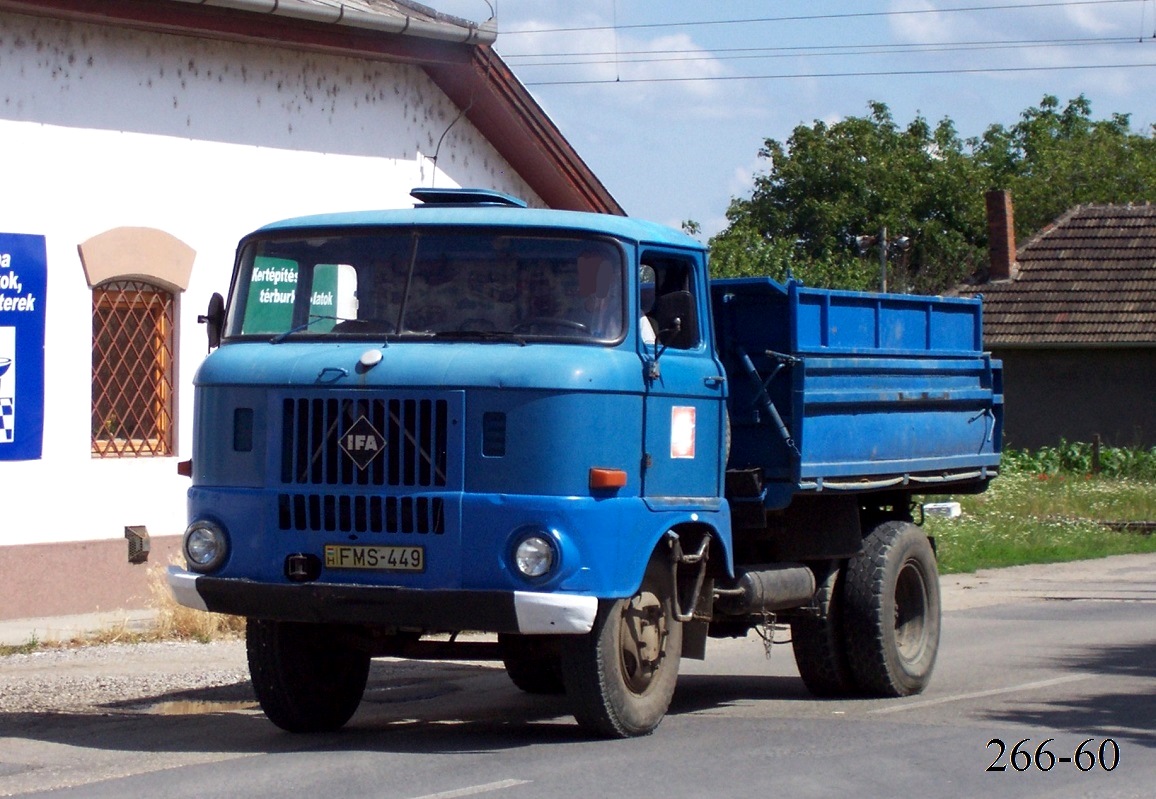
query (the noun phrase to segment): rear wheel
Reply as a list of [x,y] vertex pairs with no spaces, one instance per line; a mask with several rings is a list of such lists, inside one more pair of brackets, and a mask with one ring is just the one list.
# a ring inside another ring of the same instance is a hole
[[565,690],[562,674],[561,661],[557,639],[551,636],[500,634],[498,640],[503,663],[512,682],[522,691],[533,694],[552,695],[562,694]]
[[246,644],[249,668],[255,693],[263,711],[274,724],[290,732],[323,732],[339,729],[351,718],[360,703],[366,685],[370,661],[370,656],[343,643],[334,628],[325,625],[249,619],[246,628]]
[[653,731],[665,716],[675,689],[682,645],[682,626],[674,617],[669,570],[659,557],[651,561],[639,591],[632,598],[601,602],[591,633],[581,636],[566,636],[562,641],[563,651],[562,664],[565,687],[576,719],[585,730],[607,737],[626,737],[646,735]]
[[936,658],[940,633],[941,605],[936,559],[928,538],[920,528],[907,521],[888,521],[879,525],[865,538],[863,550],[849,561],[847,568],[843,611],[851,671],[859,687],[870,694],[893,697],[917,694],[927,686]]
[[843,569],[834,563],[825,578],[819,585],[813,606],[791,621],[792,645],[800,675],[809,691],[817,697],[833,697],[846,696],[855,692],[856,688],[849,661],[843,622],[842,593],[843,587]]

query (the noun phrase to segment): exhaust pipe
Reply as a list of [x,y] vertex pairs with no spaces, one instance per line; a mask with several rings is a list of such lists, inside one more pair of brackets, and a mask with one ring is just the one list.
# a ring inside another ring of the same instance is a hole
[[715,607],[723,614],[738,616],[757,614],[802,606],[810,602],[817,589],[815,576],[811,569],[801,564],[765,564],[754,566],[739,573],[733,587],[715,589]]

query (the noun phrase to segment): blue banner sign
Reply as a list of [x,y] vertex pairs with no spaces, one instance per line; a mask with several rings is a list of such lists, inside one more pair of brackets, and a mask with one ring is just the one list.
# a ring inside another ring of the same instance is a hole
[[45,302],[47,278],[46,242],[44,236],[0,233],[0,461],[36,460],[41,458],[44,414],[44,374]]

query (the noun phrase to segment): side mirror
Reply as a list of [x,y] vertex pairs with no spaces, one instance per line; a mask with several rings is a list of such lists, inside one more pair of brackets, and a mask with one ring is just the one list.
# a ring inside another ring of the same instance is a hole
[[225,307],[224,300],[221,294],[215,292],[210,299],[207,314],[199,315],[197,321],[207,325],[208,346],[210,351],[220,346],[225,316]]

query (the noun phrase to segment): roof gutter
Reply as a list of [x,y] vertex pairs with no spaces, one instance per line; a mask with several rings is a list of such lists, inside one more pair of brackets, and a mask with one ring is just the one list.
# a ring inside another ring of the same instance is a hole
[[320,5],[299,0],[175,0],[184,3],[276,15],[323,23],[348,26],[355,28],[472,45],[491,45],[497,38],[496,24],[491,20],[479,25],[468,22],[465,26],[449,22],[422,20],[407,15],[399,16],[372,13],[350,7],[341,2],[331,5]]

